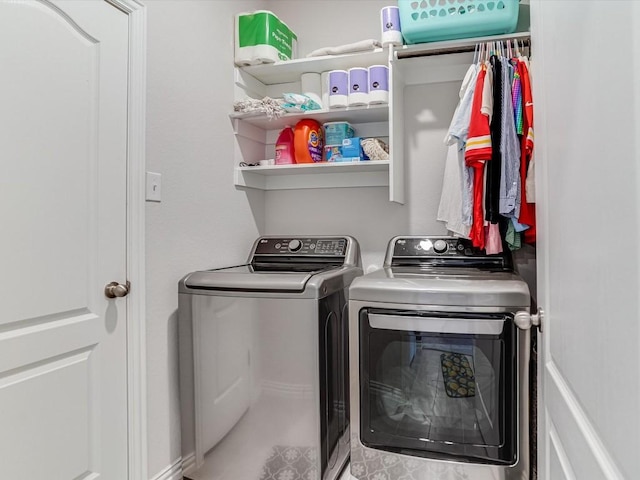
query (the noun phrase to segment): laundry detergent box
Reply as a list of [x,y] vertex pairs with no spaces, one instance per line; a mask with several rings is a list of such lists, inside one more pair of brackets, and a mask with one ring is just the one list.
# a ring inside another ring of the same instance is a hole
[[342,146],[338,145],[324,146],[324,151],[323,160],[327,162],[343,162],[342,151]]
[[297,35],[271,11],[265,10],[257,10],[253,12],[238,13],[235,17],[235,65],[244,66],[290,60],[296,58],[297,50]]
[[361,145],[361,137],[355,137],[351,138],[343,139],[342,145],[324,146],[324,160],[328,162],[355,162],[369,160],[369,159],[363,151]]
[[364,152],[361,145],[361,137],[353,137],[344,139],[341,147],[341,151],[344,161],[356,161],[369,160],[369,158]]

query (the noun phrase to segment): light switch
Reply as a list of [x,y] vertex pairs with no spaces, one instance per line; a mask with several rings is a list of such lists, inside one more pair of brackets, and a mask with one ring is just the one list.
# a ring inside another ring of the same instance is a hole
[[152,172],[146,172],[146,201],[161,202],[161,174]]

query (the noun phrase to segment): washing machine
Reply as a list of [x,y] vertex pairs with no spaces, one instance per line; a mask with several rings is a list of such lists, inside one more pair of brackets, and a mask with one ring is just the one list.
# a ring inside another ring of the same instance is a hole
[[528,391],[529,334],[526,323],[529,318],[530,296],[527,284],[515,273],[510,253],[487,255],[464,239],[438,236],[394,237],[389,243],[382,269],[355,279],[350,288],[351,432],[351,475],[360,480],[525,480],[529,478]]
[[195,468],[205,467],[210,480],[226,479],[261,480],[283,478],[294,480],[335,480],[349,457],[348,350],[348,289],[353,279],[362,274],[359,246],[356,240],[348,236],[268,237],[257,238],[244,265],[192,272],[179,281],[179,322],[183,451],[195,451]]

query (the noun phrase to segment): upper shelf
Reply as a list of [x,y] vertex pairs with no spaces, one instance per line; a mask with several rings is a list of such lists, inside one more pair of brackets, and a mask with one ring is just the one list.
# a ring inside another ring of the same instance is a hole
[[375,50],[341,55],[332,55],[317,57],[309,57],[280,62],[243,67],[241,69],[266,85],[269,85],[299,81],[301,74],[311,72],[320,73],[331,70],[358,67],[366,67],[378,64],[388,64],[389,50],[380,48]]
[[270,119],[262,113],[233,113],[229,115],[232,120],[241,120],[267,130],[274,129],[281,129],[288,125],[292,125],[305,117],[312,118],[322,123],[334,121],[345,121],[353,124],[360,123],[385,122],[388,121],[389,113],[389,109],[387,104],[356,107],[351,107],[326,110],[315,110],[302,113],[288,113],[278,118]]
[[[240,68],[243,72],[247,73],[265,85],[272,85],[299,81],[302,73],[313,72],[319,73],[336,69],[346,69],[354,67],[366,67],[378,64],[388,64],[390,58],[399,59],[403,64],[422,63],[417,58],[430,56],[473,52],[476,44],[486,42],[516,39],[522,41],[531,39],[529,31],[510,34],[470,38],[384,48],[369,51],[340,55],[330,55],[318,57],[309,57],[280,62],[250,66]],[[451,55],[450,59],[445,62],[445,69],[453,61],[469,64],[469,55]],[[434,67],[438,68],[437,61]]]
[[247,167],[235,167],[235,186],[267,190],[277,190],[323,188],[358,187],[385,186],[389,185],[389,175],[390,161],[363,161],[348,163],[325,163],[265,166]]

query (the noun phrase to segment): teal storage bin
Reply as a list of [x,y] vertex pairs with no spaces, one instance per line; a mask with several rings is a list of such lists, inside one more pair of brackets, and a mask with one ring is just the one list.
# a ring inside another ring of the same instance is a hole
[[405,43],[410,44],[501,34],[514,33],[517,24],[519,9],[519,0],[398,0],[400,16],[401,30]]

